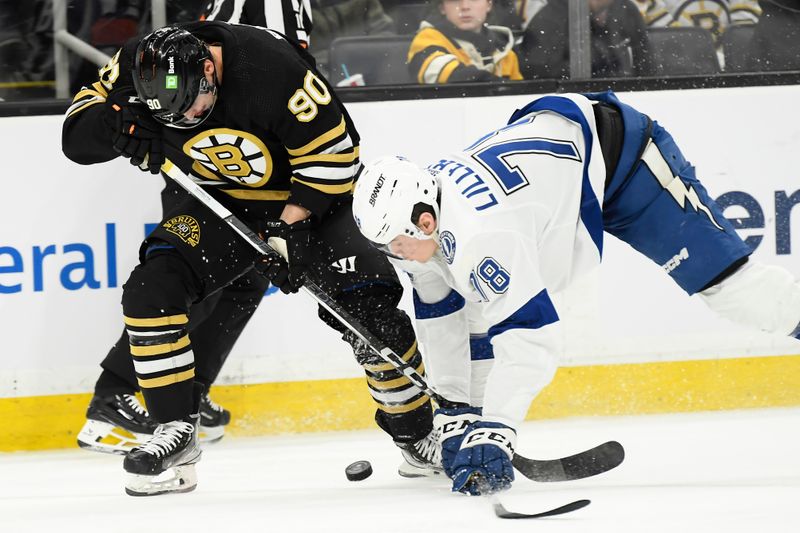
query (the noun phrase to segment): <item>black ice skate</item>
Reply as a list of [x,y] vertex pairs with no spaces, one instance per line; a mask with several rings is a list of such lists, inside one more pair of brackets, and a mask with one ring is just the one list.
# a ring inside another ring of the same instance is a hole
[[182,420],[174,421],[159,425],[152,436],[146,443],[131,450],[125,458],[123,465],[126,472],[125,493],[134,496],[147,496],[173,492],[187,492],[196,489],[197,479],[194,464],[200,459],[201,453],[198,443],[198,423],[199,415],[195,414]]
[[143,443],[151,437],[157,426],[155,422],[133,394],[118,394],[107,396],[94,396],[89,405],[86,416],[87,420],[78,435],[77,440],[79,447],[86,449],[106,453],[125,454],[133,448]]
[[218,442],[224,435],[224,426],[229,424],[231,417],[230,411],[224,408],[210,399],[207,392],[200,397],[200,418],[199,439],[202,444]]
[[421,477],[429,477],[441,474],[443,471],[441,464],[441,447],[438,441],[438,432],[433,430],[425,437],[415,442],[407,443],[396,443],[400,448],[404,461],[398,468],[399,475],[410,478]]

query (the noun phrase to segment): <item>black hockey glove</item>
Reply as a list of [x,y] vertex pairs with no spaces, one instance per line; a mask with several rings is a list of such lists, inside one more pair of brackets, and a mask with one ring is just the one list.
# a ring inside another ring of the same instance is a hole
[[138,98],[133,88],[125,87],[112,90],[108,95],[105,105],[105,120],[112,134],[112,141],[114,149],[124,157],[128,158],[132,164],[157,175],[165,159],[163,145],[162,125],[155,120],[148,109]]
[[296,293],[302,286],[304,282],[304,275],[309,268],[312,258],[312,231],[313,225],[312,216],[304,220],[289,224],[281,220],[267,220],[265,224],[264,237],[268,242],[270,238],[278,239],[278,243],[285,243],[287,254],[285,258],[278,253],[267,255],[257,261],[256,268],[285,294]]

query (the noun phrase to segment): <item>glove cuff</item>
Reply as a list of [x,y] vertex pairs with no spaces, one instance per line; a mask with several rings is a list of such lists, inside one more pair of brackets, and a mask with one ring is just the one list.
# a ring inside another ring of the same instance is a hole
[[499,423],[485,422],[475,422],[470,426],[468,431],[462,442],[460,449],[462,450],[481,445],[493,445],[499,447],[507,454],[509,459],[513,459],[514,452],[516,445],[516,431],[509,427]]
[[474,407],[461,407],[450,409],[437,409],[434,413],[433,426],[438,429],[438,434],[439,442],[442,443],[448,439],[462,435],[467,431],[471,424],[476,423],[480,418],[482,409]]

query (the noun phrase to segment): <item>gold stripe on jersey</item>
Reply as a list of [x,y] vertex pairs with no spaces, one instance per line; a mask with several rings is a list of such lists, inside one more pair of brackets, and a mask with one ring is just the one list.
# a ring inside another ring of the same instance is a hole
[[421,66],[417,75],[417,80],[419,84],[424,84],[424,75],[430,65],[431,62],[438,57],[445,55],[441,50],[437,50],[429,55],[423,62]]
[[141,388],[156,388],[170,385],[188,380],[193,379],[195,375],[195,371],[192,367],[191,369],[176,373],[154,378],[145,379],[137,378],[137,382]]
[[734,24],[739,23],[749,24],[752,20],[753,23],[757,22],[762,13],[760,6],[752,0],[744,0],[744,1],[732,3],[729,7],[732,19],[734,18],[734,15],[753,15],[750,17],[746,17],[742,20],[731,20]]
[[[397,370],[393,364],[386,362],[388,363],[376,364],[378,365],[367,364],[361,365],[364,369],[374,373],[375,372],[380,372],[390,370]],[[411,360],[413,356],[417,353],[417,343],[415,340],[406,353],[403,354],[401,358],[406,363]]]
[[395,406],[387,406],[380,403],[376,402],[377,408],[382,411],[391,414],[407,413],[414,410],[431,400],[428,396],[424,394],[414,402],[408,404]]
[[88,95],[95,96],[100,96],[104,98],[108,97],[108,92],[101,82],[93,82],[91,88],[83,88],[77,93],[73,99],[73,102],[82,98]]
[[[386,381],[380,381],[370,376],[367,376],[368,383],[377,390],[387,390],[397,388],[412,383],[409,378],[404,375],[400,376],[400,377]],[[415,369],[418,374],[424,375],[425,370],[424,363],[420,363],[418,367]]]
[[440,51],[443,50],[454,55],[463,62],[467,64],[472,64],[469,55],[448,37],[440,31],[431,27],[420,30],[413,40],[409,50],[407,58],[409,62],[418,53],[423,51],[428,48],[434,48]]
[[[455,42],[435,28],[425,28],[416,35],[409,49],[408,60],[409,64],[416,56],[425,57],[417,74],[418,83],[441,83],[446,82],[450,75],[461,64],[472,65],[473,61],[469,54]],[[446,61],[448,54],[454,58],[450,61]]]
[[454,70],[459,66],[459,62],[454,60],[447,64],[441,71],[438,77],[438,83],[446,83]]
[[188,335],[184,335],[175,342],[173,343],[168,343],[152,345],[145,345],[141,346],[131,344],[130,349],[131,356],[150,356],[161,355],[184,348],[190,344]]
[[234,198],[241,200],[264,201],[284,201],[288,199],[291,191],[271,190],[255,190],[233,189],[228,190],[224,189],[220,189],[220,191]]
[[135,318],[124,316],[124,321],[127,326],[136,327],[155,327],[173,325],[184,325],[188,323],[188,316],[185,314],[175,315],[152,318]]
[[71,116],[74,114],[78,113],[91,106],[103,102],[104,100],[97,97],[93,97],[92,99],[86,101],[81,105],[79,107],[75,107],[76,104],[74,104],[68,109],[67,113],[67,117]]
[[93,105],[105,102],[108,94],[106,90],[100,82],[96,82],[92,84],[92,89],[88,88],[82,88],[75,96],[70,107],[67,112],[67,117],[71,116]]
[[290,181],[301,183],[309,187],[327,194],[334,195],[349,193],[353,188],[353,183],[351,178],[347,183],[328,185],[324,185],[316,183],[312,183],[296,177],[292,177]]
[[333,140],[343,136],[346,134],[346,123],[343,116],[340,123],[335,127],[319,136],[307,144],[301,147],[293,149],[286,147],[287,152],[290,156],[297,157],[309,154],[310,153]]
[[351,163],[355,161],[359,158],[359,147],[355,146],[352,151],[335,154],[315,154],[289,159],[289,163],[293,166],[309,163],[323,163],[327,162],[334,163]]

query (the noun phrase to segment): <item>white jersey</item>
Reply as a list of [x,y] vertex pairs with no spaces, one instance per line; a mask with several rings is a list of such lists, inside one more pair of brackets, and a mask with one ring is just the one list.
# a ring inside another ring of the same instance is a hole
[[[480,311],[481,321],[492,326],[488,328],[496,360],[487,382],[484,397],[484,416],[513,426],[524,418],[531,400],[553,377],[560,348],[557,314],[548,295],[567,287],[574,279],[600,263],[598,235],[605,174],[590,100],[576,94],[556,99],[580,111],[585,127],[553,111],[534,112],[483,138],[469,148],[430,165],[428,171],[439,176],[441,187],[439,226],[440,251],[427,263],[398,262],[399,266],[409,272],[419,301],[429,304],[441,301],[453,289]],[[463,353],[452,353],[458,338],[465,338],[466,309],[440,319],[430,332],[425,320],[417,321],[431,379],[443,394],[453,401],[465,401],[464,391],[470,378],[463,370]]]

